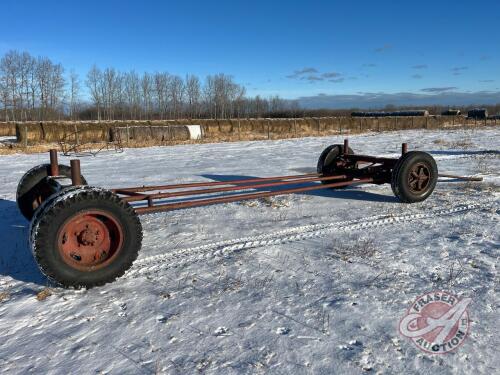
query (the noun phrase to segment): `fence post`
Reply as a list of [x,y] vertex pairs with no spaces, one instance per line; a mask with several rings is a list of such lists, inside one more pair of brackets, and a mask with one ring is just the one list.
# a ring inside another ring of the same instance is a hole
[[318,117],[317,122],[317,126],[318,124],[317,132],[319,136],[321,133],[321,121]]
[[129,126],[130,125],[126,124],[126,141],[128,145],[130,138],[129,130]]
[[241,126],[240,119],[238,119],[238,139],[241,140]]
[[74,124],[75,138],[76,144],[77,146],[81,143],[79,143],[79,138],[78,129],[76,124]]
[[270,139],[270,121],[268,118],[267,123],[267,135],[268,137],[266,138]]
[[25,125],[25,140],[24,145],[26,149],[28,146],[28,127],[29,126]]
[[296,118],[294,118],[294,136],[297,137],[297,129],[296,122]]

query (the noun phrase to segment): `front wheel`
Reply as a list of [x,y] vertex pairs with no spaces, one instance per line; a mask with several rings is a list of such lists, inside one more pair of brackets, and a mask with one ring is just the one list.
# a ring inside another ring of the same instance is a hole
[[435,160],[430,154],[419,151],[412,151],[404,154],[398,161],[394,167],[392,172],[391,185],[393,191],[395,195],[401,202],[408,203],[413,203],[422,201],[428,198],[432,193],[437,182],[438,174],[438,169]]
[[137,257],[142,243],[142,227],[137,215],[132,207],[113,193],[104,189],[87,187],[64,190],[42,208],[43,212],[37,214],[31,230],[31,245],[36,260],[43,274],[65,287],[89,288],[113,281],[131,267],[133,262]]

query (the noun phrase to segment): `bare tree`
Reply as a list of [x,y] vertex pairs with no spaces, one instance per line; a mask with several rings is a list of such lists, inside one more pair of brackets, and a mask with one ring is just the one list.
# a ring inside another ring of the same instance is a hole
[[120,101],[122,88],[122,75],[113,68],[106,68],[103,72],[102,77],[101,88],[103,100],[105,115],[106,119],[111,120],[115,119],[115,115]]
[[141,99],[141,87],[140,80],[137,74],[133,71],[125,74],[124,77],[124,94],[125,102],[128,108],[129,112],[129,119],[137,119],[140,113]]
[[96,108],[97,112],[97,120],[100,121],[101,119],[101,108],[103,100],[102,97],[101,83],[102,77],[102,73],[100,69],[94,64],[87,74],[87,78],[86,83],[90,93],[93,102]]
[[4,111],[4,119],[5,121],[9,121],[8,107],[9,105],[9,89],[6,80],[3,75],[1,76],[0,77],[0,101],[3,105]]
[[171,76],[168,88],[169,88],[168,93],[169,100],[170,102],[171,118],[179,118],[183,109],[182,106],[184,94],[184,83],[182,79],[178,76]]
[[198,77],[194,75],[186,75],[185,89],[187,100],[187,113],[188,117],[193,118],[198,118],[200,115],[200,106],[201,92],[200,81]]
[[144,73],[141,80],[142,98],[142,107],[145,119],[151,118],[152,107],[152,103],[153,85],[151,75],[148,73]]
[[71,70],[69,78],[69,98],[70,96],[69,111],[70,117],[73,121],[75,118],[75,114],[77,113],[79,105],[80,85],[79,77],[77,73],[73,70]]
[[0,62],[0,71],[2,75],[3,79],[2,79],[4,88],[6,92],[6,96],[4,100],[4,104],[8,105],[11,110],[11,115],[10,119],[14,121],[16,120],[16,113],[18,101],[19,83],[18,85],[19,75],[18,67],[19,53],[16,51],[8,51],[5,55]]
[[155,100],[156,104],[156,110],[159,114],[159,119],[164,119],[166,115],[167,107],[167,101],[169,82],[170,78],[168,72],[160,73],[158,72],[153,75],[154,93]]

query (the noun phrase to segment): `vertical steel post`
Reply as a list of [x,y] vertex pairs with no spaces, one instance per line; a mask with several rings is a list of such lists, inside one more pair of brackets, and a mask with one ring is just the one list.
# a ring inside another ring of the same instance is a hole
[[50,160],[50,176],[59,176],[60,172],[59,170],[58,159],[57,150],[53,149],[51,149],[49,150]]
[[346,139],[348,138],[344,139],[344,148],[343,153],[344,151],[344,156],[347,156],[348,155],[349,143],[348,139]]
[[72,185],[75,186],[82,185],[81,174],[80,164],[80,160],[78,159],[73,159],[71,160],[70,161],[71,171],[71,175]]
[[408,147],[407,143],[402,143],[402,155],[406,154],[408,151]]

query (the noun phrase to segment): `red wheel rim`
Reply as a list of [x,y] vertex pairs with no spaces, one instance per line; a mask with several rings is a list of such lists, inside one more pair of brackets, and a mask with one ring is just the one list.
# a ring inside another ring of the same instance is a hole
[[123,229],[117,220],[110,213],[99,210],[91,210],[79,213],[67,219],[59,231],[57,238],[57,245],[59,253],[66,264],[73,268],[87,272],[102,268],[113,262],[121,251],[123,246]]
[[431,180],[431,172],[428,166],[424,163],[416,163],[411,169],[408,178],[408,184],[411,191],[418,194],[419,193],[425,192],[429,185]]

